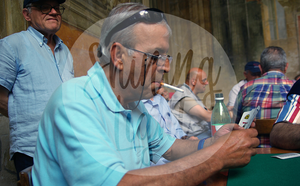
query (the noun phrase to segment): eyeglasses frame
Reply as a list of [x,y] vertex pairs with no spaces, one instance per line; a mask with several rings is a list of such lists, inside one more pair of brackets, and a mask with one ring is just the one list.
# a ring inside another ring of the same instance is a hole
[[153,58],[157,60],[156,64],[158,65],[158,62],[159,60],[163,60],[161,61],[165,62],[161,65],[158,66],[164,66],[166,62],[167,58],[169,62],[170,65],[173,59],[170,55],[154,55],[149,53],[143,52],[139,50],[124,46],[126,48],[130,50],[131,50],[145,54],[147,57],[146,62],[150,57],[150,59]]

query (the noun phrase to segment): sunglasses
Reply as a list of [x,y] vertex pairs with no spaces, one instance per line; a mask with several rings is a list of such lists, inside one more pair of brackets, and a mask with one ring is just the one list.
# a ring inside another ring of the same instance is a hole
[[138,22],[152,23],[157,23],[163,21],[161,20],[165,20],[167,22],[166,18],[164,14],[161,10],[154,8],[150,8],[148,9],[142,10],[134,14],[115,26],[107,35],[105,39],[105,46],[107,47],[109,44],[112,37],[115,33],[128,27]]
[[41,4],[43,5],[38,5],[28,6],[25,8],[34,7],[38,9],[44,14],[49,14],[53,8],[57,13],[57,14],[61,14],[60,15],[64,13],[65,8],[64,7],[60,5],[52,6],[48,4]]

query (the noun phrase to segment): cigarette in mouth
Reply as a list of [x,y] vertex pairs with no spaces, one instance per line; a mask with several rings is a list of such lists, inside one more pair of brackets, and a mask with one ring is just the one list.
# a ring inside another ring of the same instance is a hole
[[175,90],[179,91],[183,93],[184,91],[184,90],[171,85],[165,83],[161,83],[162,86]]

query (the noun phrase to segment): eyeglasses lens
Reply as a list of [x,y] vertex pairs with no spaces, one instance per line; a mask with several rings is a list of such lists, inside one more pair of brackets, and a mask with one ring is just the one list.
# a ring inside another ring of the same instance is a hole
[[51,12],[52,8],[59,14],[63,14],[65,8],[61,6],[57,5],[59,6],[55,6],[51,7],[53,6],[46,4],[42,5],[40,7],[42,13],[47,14]]

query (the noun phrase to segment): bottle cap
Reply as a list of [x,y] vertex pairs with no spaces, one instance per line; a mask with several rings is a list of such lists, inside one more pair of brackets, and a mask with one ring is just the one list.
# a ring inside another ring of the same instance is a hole
[[222,93],[216,93],[215,96],[215,100],[224,100],[224,98]]

